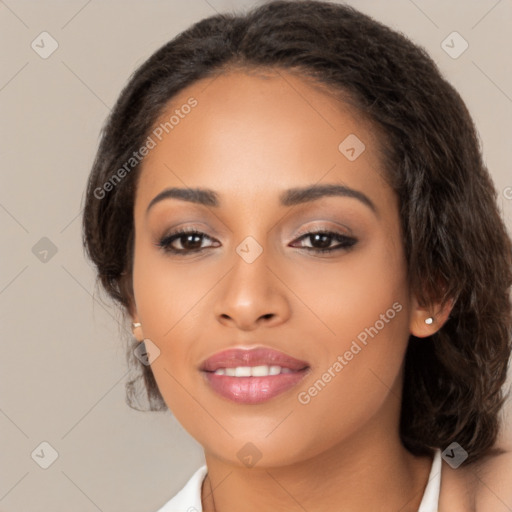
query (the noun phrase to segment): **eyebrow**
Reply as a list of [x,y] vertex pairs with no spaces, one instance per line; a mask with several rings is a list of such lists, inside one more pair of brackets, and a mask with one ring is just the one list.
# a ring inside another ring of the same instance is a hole
[[[359,191],[343,185],[326,184],[289,189],[281,193],[279,197],[281,205],[289,207],[317,200],[324,197],[334,196],[354,198],[358,200],[369,208],[376,214],[378,213],[376,206],[365,194]],[[146,213],[157,203],[163,200],[173,198],[211,207],[220,207],[220,202],[219,195],[214,191],[210,189],[198,188],[181,188],[173,187],[164,189],[152,199],[147,208]]]

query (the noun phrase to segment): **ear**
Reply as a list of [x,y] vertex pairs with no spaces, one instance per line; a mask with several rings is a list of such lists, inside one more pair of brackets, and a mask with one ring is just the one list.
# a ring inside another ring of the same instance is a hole
[[121,277],[119,283],[119,287],[123,296],[125,297],[127,302],[126,309],[130,318],[130,326],[133,334],[137,341],[141,342],[145,339],[141,325],[133,326],[141,323],[138,315],[134,295],[131,271],[123,270],[121,273]]
[[132,332],[134,336],[137,340],[138,342],[142,342],[145,339],[141,324],[140,323],[137,319],[133,319],[131,325]]
[[131,321],[131,329],[133,334],[137,341],[142,342],[144,339],[144,335],[139,317],[135,307],[131,301],[128,307],[129,314]]
[[[426,307],[420,306],[420,305],[415,295],[412,302],[412,312],[410,320],[410,333],[417,337],[422,338],[430,336],[440,330],[449,317],[450,313],[453,308],[454,302],[451,298],[443,305],[440,303],[436,302]],[[433,320],[429,323],[425,322],[429,318]]]

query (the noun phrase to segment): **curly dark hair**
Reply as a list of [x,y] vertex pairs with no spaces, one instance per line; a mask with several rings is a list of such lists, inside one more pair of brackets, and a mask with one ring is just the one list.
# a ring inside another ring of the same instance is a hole
[[[350,103],[380,135],[386,178],[397,193],[410,288],[424,305],[452,300],[454,305],[448,320],[428,341],[410,336],[405,363],[400,432],[403,445],[414,454],[425,454],[456,441],[469,453],[468,464],[490,453],[499,433],[499,413],[504,400],[503,390],[511,349],[512,312],[509,291],[512,281],[512,244],[496,204],[497,194],[483,160],[476,129],[462,98],[443,77],[428,53],[405,37],[349,6],[319,1],[271,1],[242,14],[219,14],[200,21],[163,46],[134,72],[107,120],[87,186],[83,222],[83,241],[87,254],[96,266],[100,283],[127,316],[133,303],[132,274],[134,230],[133,207],[140,165],[136,165],[116,187],[103,187],[142,144],[172,98],[197,80],[234,70],[287,70],[324,87],[339,100]],[[129,361],[140,373],[127,383],[127,403],[134,408],[135,382],[143,382],[151,410],[167,409],[150,368],[133,357],[134,339],[130,338]]]

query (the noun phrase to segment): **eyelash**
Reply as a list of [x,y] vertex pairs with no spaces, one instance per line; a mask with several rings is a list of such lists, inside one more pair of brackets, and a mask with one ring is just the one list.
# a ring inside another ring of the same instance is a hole
[[[189,254],[200,253],[209,247],[189,250],[179,249],[173,248],[171,244],[176,240],[183,238],[186,235],[197,235],[203,238],[211,238],[207,235],[193,228],[183,228],[163,237],[156,245],[166,253],[170,253],[175,255],[182,256]],[[337,246],[325,249],[310,247],[301,247],[310,252],[323,254],[341,250],[348,250],[357,243],[357,239],[336,232],[324,230],[318,230],[316,231],[308,231],[300,235],[296,240],[306,239],[315,235],[322,235],[327,236],[341,243]]]

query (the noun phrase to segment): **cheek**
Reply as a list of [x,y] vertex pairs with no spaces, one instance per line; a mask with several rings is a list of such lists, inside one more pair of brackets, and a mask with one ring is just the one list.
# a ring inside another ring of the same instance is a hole
[[146,241],[136,246],[134,258],[133,285],[137,310],[144,329],[144,335],[164,343],[172,341],[183,327],[197,321],[201,302],[220,279],[222,275],[221,269],[207,263],[194,264],[190,259],[172,259],[156,248],[150,246],[150,242]]
[[[369,245],[347,253],[339,260],[328,263],[309,263],[304,272],[287,275],[288,282],[292,282],[294,292],[305,301],[311,311],[318,313],[317,317],[323,324],[322,334],[328,334],[329,330],[333,336],[323,336],[330,352],[344,349],[344,344],[350,340],[356,339],[359,333],[364,340],[365,329],[369,329],[377,323],[380,339],[393,339],[400,333],[408,332],[407,315],[405,311],[408,300],[407,269],[403,253],[398,246],[394,249],[389,241],[389,237],[384,233],[379,236],[375,235]],[[387,342],[381,341],[380,346],[385,347]],[[394,303],[399,304],[393,308]]]
[[[299,401],[312,416],[323,415],[326,429],[355,428],[375,413],[390,394],[390,390],[399,378],[409,334],[407,273],[402,251],[391,251],[384,238],[380,243],[377,239],[370,249],[348,255],[339,265],[315,269],[317,273],[310,273],[308,280],[318,283],[316,289],[317,302],[310,307],[319,312],[323,323],[329,328],[330,334],[324,328],[320,338],[317,333],[315,351],[318,355],[318,363],[308,381],[301,387]],[[305,287],[299,293],[306,293]],[[338,406],[332,409],[332,403]]]
[[[322,357],[312,374],[298,390],[297,397],[298,406],[294,410],[295,429],[290,425],[291,431],[299,432],[305,444],[302,456],[312,456],[332,446],[340,440],[355,435],[381,411],[388,411],[382,414],[399,415],[401,372],[408,336],[407,308],[404,302],[395,293],[361,295],[361,302],[356,294],[344,310],[340,308],[336,323],[333,315],[331,322],[336,328],[336,335],[325,335],[316,341],[322,345]],[[272,440],[278,445],[286,442],[286,432],[282,431],[283,438]],[[318,437],[318,418],[322,419],[322,435]]]
[[196,341],[205,338],[204,328],[208,318],[212,316],[211,294],[226,272],[217,265],[205,262],[196,264],[185,259],[180,263],[176,259],[172,260],[152,247],[147,242],[136,247],[134,256],[133,285],[137,311],[143,327],[144,337],[153,341],[160,351],[159,355],[151,365],[151,369],[154,375],[161,393],[169,408],[175,412],[178,419],[184,414],[184,424],[189,424],[195,414],[201,414],[201,410],[195,411],[191,405],[191,398],[187,391],[194,393],[196,387],[198,356],[196,352]]

